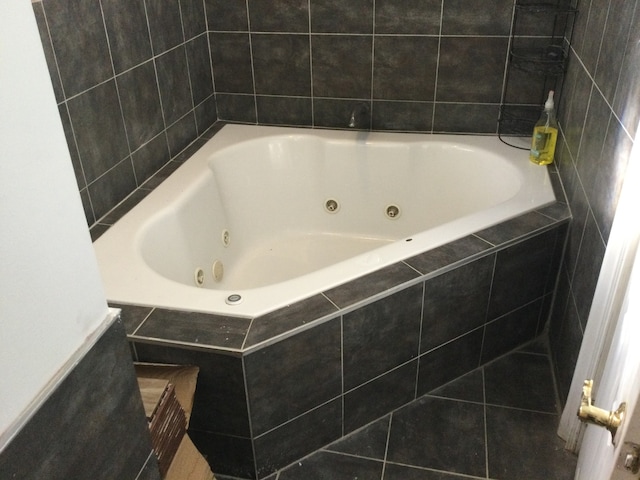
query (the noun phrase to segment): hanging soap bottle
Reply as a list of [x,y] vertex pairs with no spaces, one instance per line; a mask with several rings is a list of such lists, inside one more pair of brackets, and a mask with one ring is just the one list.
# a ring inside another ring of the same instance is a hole
[[539,120],[535,125],[532,138],[532,144],[530,152],[530,160],[534,163],[540,165],[545,165],[553,163],[557,139],[558,129],[554,106],[554,91],[550,91],[544,106],[544,110]]

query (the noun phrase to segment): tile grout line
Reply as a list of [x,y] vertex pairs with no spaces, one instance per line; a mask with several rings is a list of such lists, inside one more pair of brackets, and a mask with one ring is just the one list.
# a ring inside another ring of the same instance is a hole
[[383,480],[385,475],[389,447],[391,430],[394,413],[395,412],[391,412],[388,423],[387,428],[387,436],[385,446],[385,450],[383,459],[383,463],[381,475],[381,480]]
[[483,405],[484,427],[484,433],[485,455],[485,473],[487,480],[489,477],[489,456],[488,451],[489,447],[488,440],[487,410],[486,395],[486,390],[485,371],[484,366],[481,370],[483,390]]

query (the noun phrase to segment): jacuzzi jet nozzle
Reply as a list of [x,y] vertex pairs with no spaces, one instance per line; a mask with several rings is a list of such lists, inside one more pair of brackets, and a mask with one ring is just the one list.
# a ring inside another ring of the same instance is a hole
[[386,214],[390,219],[394,219],[400,216],[400,210],[398,206],[394,205],[388,205],[386,209]]
[[325,209],[330,213],[335,213],[339,210],[340,206],[337,200],[332,199],[328,199],[325,203]]

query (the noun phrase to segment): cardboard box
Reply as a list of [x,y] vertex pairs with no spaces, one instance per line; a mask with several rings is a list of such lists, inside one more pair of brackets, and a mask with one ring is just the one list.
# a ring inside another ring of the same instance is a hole
[[[193,366],[168,365],[160,364],[136,363],[135,367],[147,416],[152,419],[160,413],[164,418],[177,419],[176,409],[172,399],[177,400],[186,420],[184,429],[188,426],[191,413],[199,369]],[[182,433],[179,444],[170,442],[164,444],[168,451],[174,450],[170,463],[162,463],[161,470],[164,480],[216,480],[207,462],[193,444],[187,434]],[[162,414],[163,405],[168,415]],[[173,421],[167,421],[166,424],[173,424]],[[176,433],[174,429],[170,436]]]

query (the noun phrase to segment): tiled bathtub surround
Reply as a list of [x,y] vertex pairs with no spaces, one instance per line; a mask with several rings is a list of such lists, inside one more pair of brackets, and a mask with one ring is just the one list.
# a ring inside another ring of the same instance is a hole
[[44,0],[33,5],[40,32],[88,223],[92,224],[126,197],[212,125],[217,120],[204,6],[202,0]]
[[249,319],[123,305],[123,316],[137,359],[144,361],[196,364],[201,368],[190,433],[216,472],[247,478],[261,478],[301,457],[525,343],[543,331],[550,308],[569,217],[565,203],[556,203],[401,262],[261,317]]
[[560,104],[560,119],[563,136],[558,148],[557,165],[565,187],[573,218],[569,233],[566,253],[562,266],[557,297],[550,324],[550,339],[553,359],[562,401],[567,396],[589,314],[598,277],[605,253],[617,204],[632,146],[637,141],[636,132],[640,118],[640,3],[636,0],[621,2],[602,0],[581,0],[577,17],[565,87],[565,94]]
[[[266,3],[258,0],[44,0],[33,3],[89,226],[93,224],[201,134],[216,120],[267,124],[346,128],[352,109],[363,102],[369,108],[356,127],[380,130],[495,133],[502,92],[514,0],[484,0],[473,10],[460,0],[395,1],[277,0]],[[532,98],[530,81],[510,83],[510,98],[520,98],[523,105],[540,104],[543,98]],[[549,30],[533,28],[524,32],[529,39],[544,36]]]
[[118,319],[107,330],[90,350],[74,367],[34,415],[0,454],[0,478],[64,480],[72,479],[137,480],[160,480],[160,474],[155,456],[151,449],[151,440],[122,322]]
[[[330,0],[278,0],[267,3],[258,0],[205,0],[206,5],[219,119],[231,121],[346,128],[352,108],[360,102],[367,102],[371,118],[360,127],[382,130],[495,133],[503,86],[508,43],[513,13],[514,0],[484,0],[470,9],[468,2],[457,0],[422,0],[418,1],[368,0],[346,1]],[[528,100],[527,85],[515,85]],[[526,35],[545,35],[544,29],[538,29]],[[534,104],[543,102],[536,98]]]

